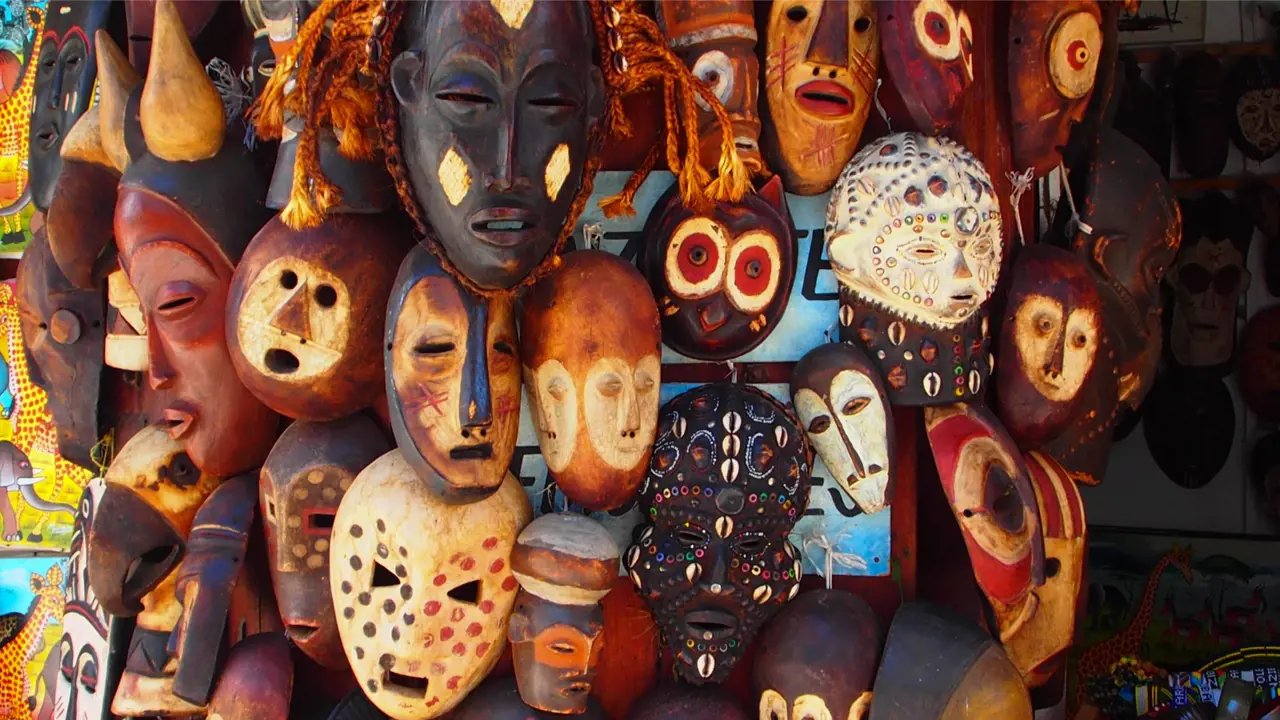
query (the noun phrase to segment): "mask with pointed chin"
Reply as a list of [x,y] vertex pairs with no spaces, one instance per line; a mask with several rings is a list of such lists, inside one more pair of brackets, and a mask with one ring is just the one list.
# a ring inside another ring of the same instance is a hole
[[973,27],[967,12],[957,8],[948,0],[881,0],[875,3],[880,24],[881,40],[885,69],[918,131],[928,135],[939,135],[951,128],[960,98],[973,81]]
[[765,93],[769,117],[764,130],[766,155],[770,167],[781,176],[788,192],[803,195],[817,195],[829,189],[856,149],[875,93],[880,52],[880,35],[874,3],[869,0],[788,0],[772,4],[768,21],[765,69]]
[[646,227],[645,236],[653,239],[642,264],[662,315],[662,339],[670,348],[690,357],[705,360],[722,360],[740,356],[763,342],[781,318],[788,301],[796,270],[794,230],[779,178],[773,178],[756,194],[747,194],[739,204],[717,203],[708,215],[696,213],[685,206],[675,186],[659,202]]

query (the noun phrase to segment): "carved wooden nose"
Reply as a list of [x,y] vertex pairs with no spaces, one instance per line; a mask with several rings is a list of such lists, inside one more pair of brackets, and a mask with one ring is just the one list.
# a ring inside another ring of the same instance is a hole
[[275,328],[307,340],[311,340],[309,324],[309,309],[307,299],[305,283],[300,283],[283,305],[279,307],[269,320],[270,325]]

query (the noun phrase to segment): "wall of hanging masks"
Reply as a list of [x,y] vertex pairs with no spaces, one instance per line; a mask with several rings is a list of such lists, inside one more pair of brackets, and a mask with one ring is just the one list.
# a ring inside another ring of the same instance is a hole
[[[8,636],[54,631],[36,614],[59,593],[65,632],[48,677],[0,695],[26,717],[393,718],[493,717],[1031,718],[1033,688],[1060,686],[1080,596],[1086,523],[1076,484],[1098,481],[1116,413],[1141,405],[1151,380],[1150,336],[1161,333],[1159,277],[1181,240],[1179,207],[1150,157],[1096,126],[1115,64],[1115,6],[1086,0],[964,7],[944,0],[670,0],[650,7],[628,0],[50,1],[33,86],[29,168],[40,224],[19,268],[15,296],[32,382],[48,391],[57,457],[103,473],[82,498],[66,563],[22,574],[35,598]],[[953,516],[988,622],[900,594],[884,609],[842,586],[914,580],[916,456]],[[1024,248],[1027,184],[1061,166],[1086,179],[1075,224]],[[20,457],[0,477],[30,504]],[[0,616],[0,661],[34,657],[6,640]]]

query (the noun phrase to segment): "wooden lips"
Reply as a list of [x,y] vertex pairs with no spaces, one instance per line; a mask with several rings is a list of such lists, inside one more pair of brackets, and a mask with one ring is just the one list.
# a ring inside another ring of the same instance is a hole
[[541,450],[556,484],[574,504],[596,511],[617,508],[632,499],[644,475],[657,426],[661,341],[658,310],[642,275],[629,263],[603,251],[586,250],[567,254],[557,269],[534,286],[524,298],[520,337],[525,391],[528,396]]

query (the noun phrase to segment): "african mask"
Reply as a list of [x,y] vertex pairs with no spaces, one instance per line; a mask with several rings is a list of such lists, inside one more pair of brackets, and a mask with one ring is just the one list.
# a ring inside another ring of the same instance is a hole
[[654,687],[632,707],[627,720],[747,720],[749,715],[740,708],[735,697],[715,686],[698,687],[680,683],[666,683]]
[[[248,391],[236,375],[228,351],[225,326],[227,296],[234,267],[252,236],[266,220],[260,202],[266,190],[244,145],[225,141],[222,100],[192,51],[172,0],[160,0],[156,5],[156,25],[152,45],[152,70],[140,92],[129,100],[138,104],[137,118],[128,120],[123,129],[132,160],[123,173],[115,216],[116,241],[122,265],[139,298],[148,329],[148,382],[154,390],[167,390],[175,398],[164,412],[171,436],[182,441],[195,465],[210,474],[226,476],[258,467],[274,442],[279,418]],[[105,94],[112,85],[103,82],[104,107],[109,104]],[[111,127],[104,123],[104,146]],[[99,32],[99,46],[110,38]]]
[[233,276],[226,306],[227,343],[237,375],[256,397],[280,414],[304,420],[332,420],[372,405],[386,390],[379,341],[385,323],[386,299],[391,291],[394,274],[408,244],[409,231],[392,215],[334,214],[319,226],[294,232],[277,215],[250,242]]
[[497,492],[468,505],[448,505],[429,490],[398,449],[371,463],[354,481],[338,510],[331,540],[331,587],[343,649],[361,687],[379,709],[396,720],[418,720],[439,717],[449,712],[480,682],[503,654],[508,621],[519,587],[509,564],[518,533],[532,519],[528,499],[516,478],[508,473]]
[[1047,0],[1043,2],[1016,3],[1009,6],[1009,42],[1007,59],[1013,165],[1019,172],[1030,167],[1038,178],[1059,165],[1073,125],[1081,121],[1093,92],[1103,41],[1101,12],[1097,0]]
[[672,187],[651,214],[644,233],[654,243],[646,249],[642,265],[662,313],[662,341],[681,354],[701,360],[724,360],[744,354],[760,344],[778,323],[786,307],[796,271],[794,230],[779,178],[772,179],[756,194],[747,194],[739,204],[716,203],[710,215],[699,214],[684,205],[677,187]]
[[1029,694],[1017,670],[1001,648],[984,629],[940,606],[911,601],[897,611],[889,630],[877,676],[871,720],[918,720],[923,717],[944,720],[962,720],[968,718],[1032,718],[1033,712]]
[[58,450],[61,455],[86,468],[97,469],[93,450],[104,432],[99,423],[98,405],[105,335],[105,295],[102,289],[80,291],[69,282],[55,263],[49,247],[45,227],[34,233],[17,270],[17,294],[24,351],[31,382],[48,394],[47,408],[53,415],[58,437]]
[[877,85],[880,37],[874,5],[868,0],[790,0],[772,4],[768,19],[764,81],[769,122],[764,127],[765,150],[769,166],[781,176],[787,191],[802,195],[817,195],[829,190],[857,147]]
[[111,616],[104,611],[89,585],[87,540],[105,485],[103,479],[94,479],[86,486],[81,498],[70,543],[65,588],[66,601],[62,617],[63,634],[56,651],[61,658],[54,694],[64,711],[57,720],[76,720],[102,717],[114,689],[114,679],[120,674],[119,659],[110,652],[112,641],[118,639],[112,632],[113,624]]
[[991,369],[984,307],[999,277],[1003,253],[999,204],[985,169],[968,151],[947,139],[904,133],[885,137],[867,146],[850,162],[833,189],[827,209],[826,236],[828,255],[841,287],[840,337],[863,347],[876,359],[894,404],[929,405],[980,398]]
[[878,621],[870,606],[858,596],[845,591],[828,589],[805,592],[780,611],[764,630],[754,665],[753,694],[759,696],[758,720],[865,720],[871,708],[871,685],[877,668],[881,639]]
[[391,85],[400,104],[400,138],[414,195],[450,264],[473,284],[488,291],[516,287],[553,254],[582,182],[594,127],[603,110],[603,78],[592,62],[593,27],[586,3],[540,1],[514,5],[500,2],[435,2],[410,7],[403,28],[408,47],[391,65]]
[[545,515],[532,522],[520,533],[510,559],[513,574],[522,587],[508,626],[508,638],[512,644],[516,678],[525,705],[555,714],[582,714],[588,710],[588,696],[604,642],[604,618],[600,602],[609,592],[618,573],[619,550],[606,529],[594,520],[584,516],[560,513]]
[[699,387],[675,398],[661,408],[659,432],[639,503],[647,522],[635,528],[636,541],[627,552],[625,566],[638,590],[649,605],[674,658],[676,674],[692,684],[722,683],[762,624],[799,590],[801,562],[787,535],[807,507],[810,472],[808,443],[797,421],[775,399],[749,386],[721,383]]
[[1002,638],[1011,634],[1035,612],[1035,598],[1029,591],[1044,581],[1044,553],[1035,497],[1022,454],[989,410],[983,406],[958,403],[943,407],[925,408],[926,430],[941,482],[965,541],[977,583],[991,603]]
[[[524,299],[520,331],[524,381],[542,453],[559,489],[575,504],[596,511],[616,508],[631,500],[645,472],[657,424],[661,342],[658,312],[644,278],[632,265],[614,255],[595,250],[568,253],[556,270],[533,286]],[[587,318],[609,318],[608,322],[583,322]]]
[[449,502],[468,502],[491,494],[502,484],[515,449],[520,402],[520,362],[516,352],[516,331],[513,301],[507,297],[481,297],[471,292],[443,269],[438,259],[421,247],[415,247],[400,266],[388,306],[385,336],[386,391],[394,435],[406,461],[418,472],[431,490]]
[[[732,124],[734,145],[744,163],[761,165],[759,140],[761,125],[757,108],[759,69],[756,49],[758,40],[752,3],[748,0],[676,0],[655,5],[656,17],[671,47],[698,80],[708,87],[723,106]],[[698,107],[698,129],[701,163],[713,175],[720,167],[723,132],[709,104],[699,96],[694,96]]]
[[1003,371],[996,375],[998,413],[1012,437],[1023,447],[1039,447],[1062,432],[1076,417],[1095,371],[1095,359],[1103,345],[1103,317],[1097,285],[1084,260],[1062,249],[1039,243],[1022,249],[1014,266],[1000,337],[999,356],[1004,360]]
[[1219,475],[1237,441],[1235,431],[1237,414],[1231,394],[1222,380],[1202,373],[1190,373],[1174,371],[1161,378],[1148,401],[1142,425],[1144,439],[1153,459],[1165,476],[1182,488],[1193,489],[1204,487]]
[[357,474],[391,448],[373,420],[359,414],[328,422],[296,422],[284,431],[264,463],[260,476],[260,498],[271,574],[276,598],[289,640],[315,661],[329,668],[342,669],[346,663],[338,636],[329,584],[329,550],[334,519],[340,502]]
[[1132,408],[1138,407],[1154,381],[1162,341],[1160,281],[1166,270],[1172,266],[1182,235],[1181,212],[1171,187],[1156,164],[1137,144],[1114,130],[1102,129],[1095,164],[1087,170],[1087,190],[1080,210],[1081,220],[1089,226],[1089,232],[1077,232],[1073,241],[1073,251],[1087,260],[1102,297],[1104,325],[1116,355],[1119,377],[1119,401]]
[[1237,374],[1241,395],[1247,406],[1264,422],[1274,422],[1280,419],[1280,307],[1272,306],[1255,313],[1249,320],[1243,332]]
[[48,211],[62,163],[60,150],[63,138],[92,102],[96,76],[96,66],[92,38],[97,30],[106,25],[111,4],[108,0],[68,1],[48,2],[31,100],[29,163],[31,200],[39,211]]
[[894,429],[884,386],[877,369],[860,349],[848,343],[832,343],[819,346],[802,357],[793,370],[791,385],[792,403],[811,444],[841,487],[864,512],[874,513],[886,508],[891,497]]
[[1219,59],[1201,50],[1183,54],[1178,65],[1174,82],[1175,140],[1179,164],[1184,171],[1197,178],[1210,178],[1219,176],[1223,171],[1229,156],[1230,134],[1228,119],[1233,108],[1228,107],[1224,95],[1227,79],[1226,73]]
[[[488,680],[470,693],[467,697],[449,717],[453,720],[554,720],[565,715],[536,709],[526,704],[517,689],[517,684],[512,677],[499,677]],[[598,704],[583,694],[582,701],[585,710],[574,716],[585,720],[603,720],[607,717]]]
[[928,135],[939,135],[950,128],[960,99],[973,80],[973,28],[967,12],[957,8],[948,0],[882,0],[876,3],[885,68],[918,131]]
[[1238,209],[1224,195],[1216,192],[1201,199],[1180,201],[1184,211],[1184,239],[1167,281],[1175,291],[1171,322],[1169,347],[1174,358],[1182,367],[1200,367],[1224,365],[1231,362],[1236,342],[1237,312],[1240,300],[1252,280],[1246,264],[1253,228],[1246,215]]
[[1075,633],[1076,621],[1081,606],[1086,550],[1086,522],[1083,501],[1076,483],[1058,462],[1044,452],[1030,451],[1025,457],[1036,498],[1043,537],[1046,562],[1044,585],[1031,591],[1038,600],[1034,613],[1023,626],[1002,642],[1010,660],[1030,687],[1040,687],[1062,668]]
[[1273,56],[1248,56],[1239,59],[1228,76],[1227,95],[1230,124],[1236,145],[1247,158],[1260,162],[1268,160],[1280,149],[1280,66]]

